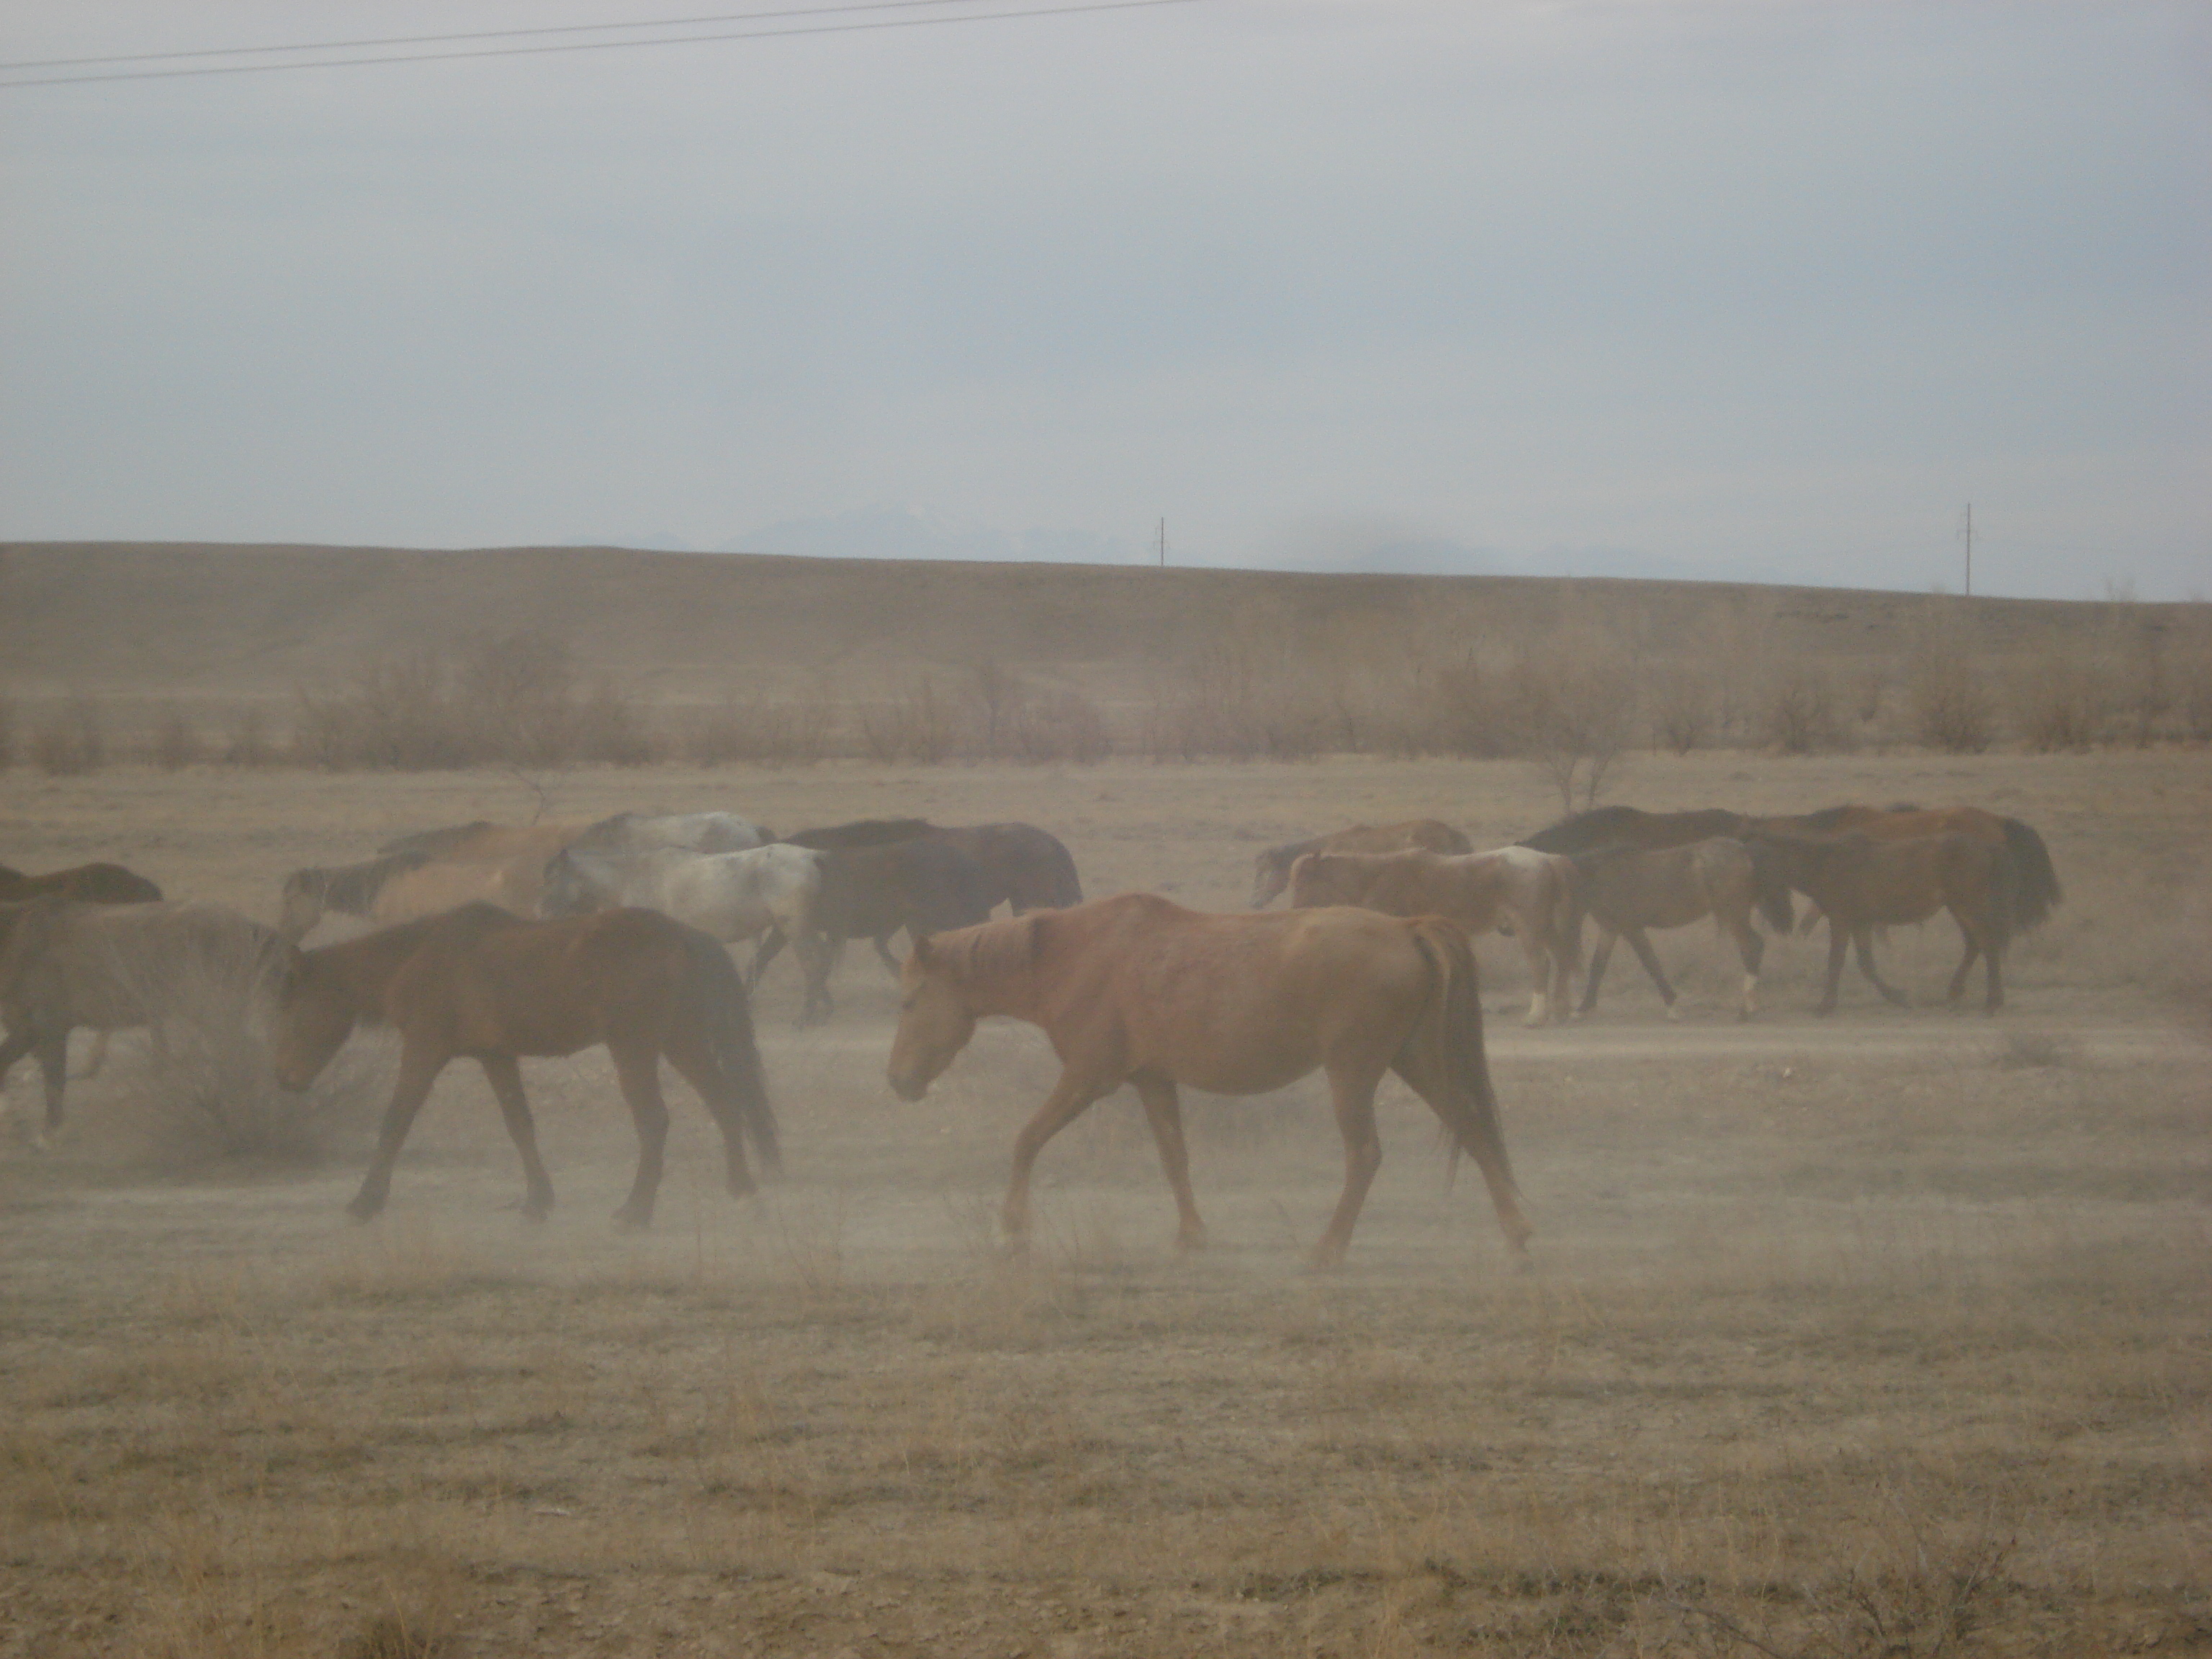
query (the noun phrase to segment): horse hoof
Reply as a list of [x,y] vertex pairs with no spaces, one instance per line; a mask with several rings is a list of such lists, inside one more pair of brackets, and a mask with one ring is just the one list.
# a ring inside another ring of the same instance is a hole
[[1665,1009],[1665,1019],[1670,1023],[1679,1023],[1682,1017],[1678,1006],[1669,1003]]
[[613,1213],[613,1222],[617,1229],[627,1231],[639,1231],[648,1228],[653,1213],[649,1208],[642,1209],[626,1204]]
[[380,1213],[383,1205],[381,1200],[357,1197],[346,1206],[346,1212],[355,1222],[364,1224],[372,1221]]

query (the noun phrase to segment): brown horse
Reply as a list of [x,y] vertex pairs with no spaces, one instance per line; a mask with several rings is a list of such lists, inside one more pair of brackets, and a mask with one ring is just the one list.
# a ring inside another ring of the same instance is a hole
[[1255,856],[1250,908],[1263,908],[1289,887],[1291,869],[1300,857],[1315,853],[1388,853],[1414,849],[1451,855],[1471,853],[1473,845],[1462,833],[1436,819],[1416,819],[1380,827],[1358,825],[1332,834],[1265,848]]
[[754,1190],[740,1135],[749,1135],[766,1167],[778,1168],[776,1138],[743,985],[721,945],[708,937],[650,910],[621,908],[558,921],[527,922],[488,904],[476,904],[301,954],[284,987],[277,1024],[276,1076],[284,1087],[305,1088],[336,1054],[358,1021],[388,1024],[401,1036],[402,1060],[374,1162],[349,1210],[365,1221],[383,1209],[397,1156],[439,1073],[456,1057],[476,1058],[490,1084],[526,1170],[525,1216],[541,1220],[554,1203],[519,1069],[518,1056],[565,1056],[597,1045],[607,1047],[638,1133],[641,1157],[632,1189],[616,1220],[639,1227],[650,1221],[660,1179],[668,1121],[658,1069],[663,1056],[697,1091],[720,1127],[726,1149],[726,1188],[735,1196]]
[[1576,958],[1575,872],[1570,860],[1518,846],[1475,854],[1446,855],[1419,851],[1383,854],[1318,853],[1304,854],[1294,863],[1291,881],[1293,908],[1351,903],[1396,916],[1444,915],[1476,936],[1494,930],[1512,933],[1528,957],[1533,990],[1526,1024],[1535,1025],[1565,1018]]
[[115,904],[161,902],[163,890],[154,882],[115,863],[94,862],[34,876],[0,865],[0,902],[21,902],[46,896],[83,902]]
[[1717,837],[1740,837],[1751,823],[1741,815],[1720,808],[1666,812],[1652,812],[1627,805],[1609,805],[1569,815],[1523,839],[1518,845],[1552,854],[1573,854],[1615,846],[1656,851]]
[[581,836],[613,821],[603,821],[602,825],[568,823],[539,823],[524,826],[504,826],[481,820],[466,824],[416,832],[390,840],[376,849],[380,856],[420,852],[433,859],[481,861],[534,859],[540,865]]
[[1318,1069],[1327,1072],[1346,1154],[1346,1180],[1334,1212],[1311,1256],[1320,1268],[1340,1263],[1380,1158],[1374,1096],[1384,1072],[1394,1071],[1419,1093],[1483,1171],[1509,1245],[1522,1255],[1531,1230],[1518,1207],[1484,1054],[1475,966],[1465,932],[1441,918],[1395,919],[1349,908],[1252,916],[1194,913],[1156,895],[1135,893],[942,933],[918,942],[902,972],[902,1011],[886,1073],[899,1097],[917,1101],[968,1042],[980,1017],[1003,1013],[1043,1027],[1063,1065],[1058,1084],[1018,1138],[1002,1219],[1011,1239],[1027,1239],[1031,1170],[1042,1146],[1091,1104],[1127,1083],[1137,1089],[1179,1210],[1179,1244],[1200,1246],[1206,1233],[1190,1188],[1177,1085],[1237,1096],[1278,1090]]
[[205,902],[100,904],[45,898],[0,905],[0,1018],[8,1033],[0,1045],[0,1083],[15,1063],[28,1054],[38,1060],[45,1086],[45,1127],[33,1137],[40,1148],[64,1118],[67,1038],[71,1030],[87,1026],[103,1037],[112,1030],[145,1028],[158,1035],[166,1022],[195,1029],[210,1045],[226,1045],[250,1034],[270,1010],[277,986],[291,961],[292,946],[275,932],[220,905]]
[[1787,937],[1793,925],[1790,887],[1767,866],[1767,860],[1739,841],[1720,837],[1656,852],[1619,848],[1576,855],[1580,909],[1597,922],[1601,933],[1589,965],[1579,1016],[1592,1012],[1615,939],[1625,938],[1662,996],[1668,1020],[1679,1018],[1675,995],[1646,936],[1646,929],[1681,927],[1710,915],[1737,945],[1744,974],[1739,1017],[1748,1019],[1757,1010],[1757,986],[1765,944],[1750,923],[1757,908],[1778,935]]
[[1746,839],[1781,878],[1818,905],[1829,920],[1830,945],[1825,993],[1816,1012],[1826,1015],[1835,1008],[1846,945],[1855,944],[1860,970],[1889,1003],[1906,1006],[1907,996],[1881,980],[1873,963],[1870,936],[1875,927],[1920,921],[1947,908],[1961,929],[1966,951],[1949,985],[1947,1000],[1955,1004],[1963,994],[1969,969],[1978,956],[1986,955],[1985,1012],[1994,1013],[2003,1003],[2002,956],[2010,939],[2019,875],[2008,848],[1954,832],[1903,840],[1877,840],[1854,830],[1834,836],[1810,836],[1759,830]]
[[[2038,832],[2022,821],[1970,806],[1925,809],[1903,804],[1887,808],[1848,805],[1794,816],[1753,820],[1753,827],[1785,833],[1830,834],[1853,830],[1875,840],[1901,840],[1950,833],[1963,834],[2008,854],[2017,878],[2012,917],[2013,927],[2024,932],[2042,923],[2064,896],[2046,845]],[[1807,932],[1820,921],[1817,910],[1803,919]]]

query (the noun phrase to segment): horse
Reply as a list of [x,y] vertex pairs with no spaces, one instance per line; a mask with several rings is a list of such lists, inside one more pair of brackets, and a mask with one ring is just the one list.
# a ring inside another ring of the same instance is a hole
[[1717,837],[1740,838],[1752,823],[1741,815],[1719,808],[1654,813],[1627,805],[1609,805],[1571,814],[1522,839],[1517,845],[1543,852],[1566,855],[1621,846],[1647,851],[1662,850]]
[[809,926],[821,887],[820,853],[779,842],[740,852],[699,855],[667,848],[621,859],[571,845],[547,864],[539,908],[547,918],[574,915],[619,905],[637,905],[659,911],[728,944],[771,933],[807,945],[801,955],[811,1007],[820,994],[819,979],[827,968],[812,949]]
[[981,868],[994,892],[992,907],[1005,902],[1016,915],[1033,908],[1062,908],[1084,902],[1077,866],[1065,845],[1047,831],[1021,822],[1004,822],[970,826],[936,826],[925,819],[904,818],[862,821],[804,830],[784,839],[791,844],[826,851],[842,851],[926,838],[936,839],[968,856]]
[[1314,853],[1386,853],[1415,849],[1446,854],[1467,854],[1474,850],[1468,837],[1442,822],[1431,819],[1416,819],[1380,827],[1358,825],[1328,835],[1268,848],[1255,854],[1250,908],[1263,908],[1290,885],[1291,870],[1299,857]]
[[1510,846],[1482,854],[1452,855],[1413,851],[1382,854],[1319,853],[1303,854],[1291,867],[1291,885],[1293,908],[1351,903],[1400,917],[1434,914],[1446,915],[1474,934],[1509,927],[1528,957],[1532,984],[1530,1006],[1524,1024],[1535,1026],[1565,1017],[1577,955],[1574,866],[1565,858]]
[[[2013,927],[2024,932],[2042,924],[2064,896],[2047,847],[2039,833],[2022,821],[1970,806],[1928,809],[1901,804],[1885,808],[1846,804],[1800,815],[1753,820],[1757,828],[1784,833],[1829,834],[1853,830],[1876,840],[1900,840],[1948,833],[1963,833],[2009,854],[2017,879],[2012,918]],[[1806,932],[1817,924],[1820,913],[1816,909],[1803,919]]]
[[288,876],[281,890],[278,930],[297,944],[331,911],[362,917],[370,916],[386,884],[431,861],[432,854],[416,848],[344,866],[301,868]]
[[[885,965],[896,975],[901,965],[889,950],[889,939],[902,928],[916,941],[930,933],[981,922],[990,916],[995,896],[989,878],[974,860],[933,836],[819,854],[821,884],[805,933],[817,965],[811,969],[802,1023],[810,1023],[834,1012],[826,982],[848,939],[870,939]],[[786,941],[783,933],[770,933],[756,957],[751,971],[754,983]]]
[[1881,981],[1873,962],[1870,935],[1874,927],[1917,922],[1947,908],[1961,929],[1966,951],[1948,987],[1947,1000],[1955,1004],[1963,994],[1969,969],[1978,956],[1986,955],[1985,1012],[1993,1014],[2003,1005],[2002,957],[2013,931],[2020,873],[2009,848],[1957,832],[1901,840],[1880,840],[1855,830],[1826,836],[1758,830],[1747,841],[1781,878],[1816,903],[1829,920],[1830,942],[1825,994],[1815,1012],[1826,1015],[1835,1008],[1846,945],[1855,942],[1861,972],[1893,1006],[1908,1006],[1906,995]]
[[1675,995],[1646,936],[1646,929],[1683,927],[1711,915],[1735,942],[1745,973],[1738,1017],[1748,1019],[1757,1010],[1757,988],[1765,944],[1749,921],[1755,908],[1778,935],[1787,938],[1793,922],[1790,890],[1754,849],[1732,838],[1718,837],[1653,852],[1617,847],[1573,856],[1579,880],[1578,910],[1597,921],[1601,935],[1589,964],[1578,1017],[1592,1012],[1615,939],[1625,938],[1661,994],[1669,1021],[1679,1018]]
[[780,1168],[777,1140],[743,984],[719,942],[654,911],[625,908],[560,921],[529,921],[481,902],[298,954],[283,986],[276,1022],[276,1073],[283,1086],[307,1088],[362,1021],[387,1024],[399,1034],[403,1054],[374,1161],[348,1211],[366,1222],[385,1207],[395,1160],[437,1076],[455,1057],[476,1058],[490,1084],[526,1170],[525,1217],[541,1221],[554,1205],[553,1188],[539,1156],[518,1056],[564,1056],[601,1044],[608,1049],[638,1134],[641,1156],[631,1191],[615,1217],[625,1227],[649,1224],[661,1176],[668,1120],[658,1071],[662,1057],[698,1091],[725,1139],[727,1191],[740,1197],[755,1189],[743,1146],[747,1137],[767,1169]]
[[117,904],[161,902],[163,891],[155,883],[116,863],[95,862],[33,876],[5,866],[0,866],[0,902],[18,902],[46,896],[85,902]]
[[504,826],[477,819],[467,824],[416,832],[389,840],[375,850],[380,857],[417,851],[434,860],[480,861],[534,859],[538,866],[593,826],[570,823],[540,823],[526,826]]
[[45,1083],[45,1118],[32,1143],[42,1151],[64,1119],[67,1036],[80,1025],[100,1033],[180,1022],[194,1027],[214,1044],[230,1042],[250,1031],[272,1007],[277,984],[294,955],[293,945],[274,931],[216,903],[151,902],[112,905],[46,898],[0,904],[0,1020],[8,1033],[0,1044],[0,1085],[15,1061],[35,1055]]
[[[83,902],[117,904],[160,902],[165,896],[158,884],[122,866],[110,862],[94,862],[34,876],[0,865],[0,902],[16,902],[43,896],[53,896]],[[94,1032],[93,1046],[80,1079],[91,1079],[103,1068],[109,1046],[109,1033],[102,1029]]]
[[634,853],[672,849],[703,854],[735,852],[754,848],[775,839],[773,834],[729,811],[705,811],[647,816],[627,811],[594,823],[568,844],[586,851]]
[[1346,1178],[1334,1212],[1310,1255],[1316,1269],[1340,1265],[1381,1158],[1374,1109],[1375,1091],[1386,1070],[1407,1081],[1483,1171],[1509,1248],[1522,1257],[1532,1230],[1520,1210],[1484,1054],[1475,962],[1465,931],[1442,917],[1393,918],[1348,907],[1238,915],[1194,913],[1155,894],[1129,893],[1069,908],[1039,911],[918,939],[902,972],[902,1014],[887,1065],[887,1082],[902,1099],[918,1101],[968,1042],[980,1017],[1002,1013],[1042,1027],[1063,1065],[1058,1082],[1017,1138],[1002,1218],[1018,1247],[1029,1237],[1030,1172],[1042,1147],[1091,1104],[1127,1083],[1137,1089],[1179,1211],[1178,1245],[1194,1249],[1206,1238],[1189,1182],[1177,1086],[1244,1096],[1280,1089],[1318,1069],[1327,1072],[1346,1158]]

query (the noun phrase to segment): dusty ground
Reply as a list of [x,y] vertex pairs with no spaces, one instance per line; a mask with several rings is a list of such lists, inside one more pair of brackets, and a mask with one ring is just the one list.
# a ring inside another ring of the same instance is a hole
[[[379,1224],[343,1219],[382,1055],[362,1040],[319,1166],[182,1161],[137,1040],[75,1095],[70,1135],[55,1156],[0,1148],[0,1655],[400,1654],[1628,1654],[2212,1651],[2212,1107],[2202,1012],[2174,1000],[2202,971],[2212,763],[2169,752],[2057,758],[1641,761],[1620,799],[1783,810],[1854,798],[1979,801],[2042,827],[2069,890],[2056,922],[2018,951],[2002,1019],[1884,1008],[1853,981],[1836,1022],[1811,1019],[1813,945],[1784,946],[1759,1024],[1724,1018],[1735,975],[1706,928],[1666,937],[1692,1015],[1674,1027],[1624,954],[1592,1026],[1523,1032],[1515,953],[1486,944],[1493,1056],[1540,1266],[1513,1274],[1475,1182],[1449,1195],[1422,1109],[1395,1086],[1384,1103],[1385,1162],[1343,1273],[1300,1273],[1341,1170],[1318,1096],[1193,1103],[1194,1176],[1216,1246],[1179,1260],[1170,1202],[1133,1105],[1101,1107],[1045,1154],[1039,1248],[1025,1264],[1000,1255],[990,1229],[1011,1137],[1053,1074],[1034,1032],[992,1025],[924,1104],[896,1103],[880,1081],[894,999],[872,963],[848,958],[834,1024],[794,1034],[795,986],[773,980],[759,1008],[790,1167],[764,1200],[724,1199],[704,1119],[682,1097],[659,1224],[643,1238],[610,1229],[633,1148],[599,1058],[526,1066],[562,1207],[535,1230],[514,1212],[520,1177],[481,1080],[457,1070],[432,1100]],[[1552,813],[1525,767],[1341,762],[1301,767],[584,773],[543,780],[552,816],[637,805],[732,805],[780,826],[914,809],[950,823],[1018,815],[1062,833],[1096,893],[1146,884],[1206,907],[1238,903],[1255,846],[1352,820],[1434,813],[1501,841]],[[391,830],[538,808],[514,777],[337,778],[118,770],[68,781],[0,776],[0,860],[34,868],[103,856],[267,916],[286,868],[359,857]],[[1954,958],[1948,924],[1898,933],[1894,975],[1932,1000]]]

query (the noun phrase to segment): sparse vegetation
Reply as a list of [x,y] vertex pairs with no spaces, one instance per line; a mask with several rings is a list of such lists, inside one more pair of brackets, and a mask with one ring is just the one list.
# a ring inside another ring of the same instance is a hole
[[74,775],[97,770],[106,762],[105,720],[100,705],[88,696],[78,696],[48,714],[33,730],[29,745],[33,760],[42,772],[53,776]]

